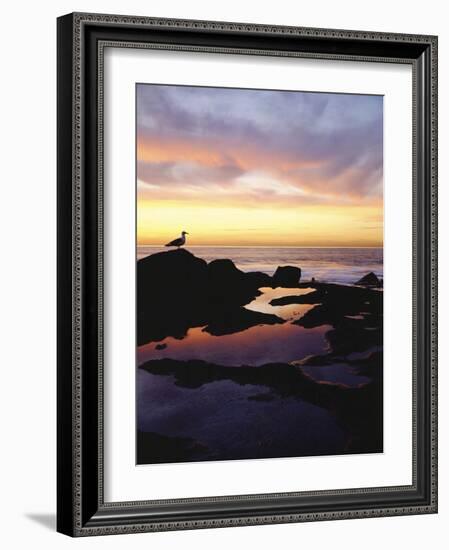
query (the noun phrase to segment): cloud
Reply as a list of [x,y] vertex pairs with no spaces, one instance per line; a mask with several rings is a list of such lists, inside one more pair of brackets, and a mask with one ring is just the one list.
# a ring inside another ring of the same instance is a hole
[[379,201],[382,195],[383,149],[382,97],[378,96],[250,90],[181,86],[137,85],[138,179],[149,187],[141,186],[143,193],[170,194],[175,189],[179,196],[192,194],[192,188],[211,196],[217,192],[220,200],[223,187],[237,200],[253,199],[257,195],[279,201],[303,201],[316,202],[333,200],[337,202],[364,201]]
[[229,161],[213,166],[196,162],[152,162],[138,161],[137,174],[140,181],[158,186],[167,184],[201,186],[212,184],[218,184],[225,185],[244,173],[244,172],[235,162]]

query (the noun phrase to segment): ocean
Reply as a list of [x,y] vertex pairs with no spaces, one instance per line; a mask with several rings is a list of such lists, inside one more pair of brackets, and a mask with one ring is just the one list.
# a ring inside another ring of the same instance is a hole
[[[353,283],[369,272],[374,272],[379,278],[383,278],[383,248],[321,248],[299,247],[239,247],[189,246],[184,247],[195,255],[209,262],[215,259],[231,259],[238,268],[245,272],[260,271],[272,275],[278,266],[289,265],[300,267],[302,271],[302,280],[309,280],[313,277],[318,281],[348,284]],[[153,253],[170,250],[168,248],[153,246],[138,246],[137,254],[138,260]]]

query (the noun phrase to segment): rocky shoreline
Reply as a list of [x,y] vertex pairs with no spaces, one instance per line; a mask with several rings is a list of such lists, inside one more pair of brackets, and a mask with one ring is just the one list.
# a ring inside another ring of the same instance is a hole
[[[204,330],[214,335],[222,335],[240,331],[259,324],[279,324],[285,321],[278,316],[249,310],[243,307],[261,294],[259,289],[265,287],[299,288],[304,287],[315,288],[314,292],[301,296],[293,295],[272,300],[271,305],[306,304],[317,304],[310,312],[294,322],[308,328],[325,324],[331,324],[336,331],[336,340],[341,340],[345,332],[355,330],[359,338],[372,342],[377,338],[365,336],[366,330],[373,330],[381,324],[383,297],[382,291],[372,288],[382,284],[373,273],[369,274],[353,286],[339,285],[313,281],[301,282],[301,269],[291,266],[279,266],[273,276],[260,272],[246,273],[238,269],[231,260],[215,260],[209,263],[183,249],[158,253],[139,260],[137,267],[137,304],[138,346],[151,341],[160,341],[169,336],[182,339],[190,328],[204,326]],[[361,324],[351,317],[362,313],[364,317]],[[368,281],[367,287],[358,286],[366,277]]]
[[[149,361],[139,368],[156,376],[174,377],[175,385],[193,392],[204,386],[222,381],[230,381],[240,386],[250,385],[259,388],[259,392],[246,399],[257,402],[281,402],[287,398],[306,402],[324,409],[334,416],[342,429],[350,435],[345,446],[340,449],[338,454],[369,453],[381,452],[383,447],[382,383],[381,354],[373,353],[367,359],[353,360],[352,365],[362,373],[368,373],[372,378],[371,382],[356,388],[349,388],[342,384],[319,383],[304,374],[298,366],[283,363],[261,365],[257,367],[245,366],[227,367],[201,361],[179,361],[167,359]],[[142,432],[139,435],[141,441],[140,456],[152,456],[151,462],[179,462],[193,460],[206,460],[213,456],[213,452],[204,441],[196,441],[192,439],[164,437],[162,450],[155,446],[156,440],[161,435]],[[295,452],[290,453],[284,448],[278,448],[273,454],[262,453],[256,446],[248,456],[230,454],[225,458],[256,458],[274,456],[296,456]],[[295,431],[294,427],[290,438],[294,441]],[[172,454],[168,452],[171,443],[173,447]],[[260,391],[261,387],[267,391]]]
[[[243,273],[229,260],[215,260],[208,263],[184,249],[150,255],[139,261],[137,267],[137,288],[138,346],[154,341],[156,349],[165,349],[166,344],[156,344],[168,337],[183,339],[190,328],[198,327],[213,336],[227,335],[260,325],[282,324],[288,322],[276,315],[249,310],[244,307],[261,294],[260,288],[280,287],[292,289],[291,295],[271,300],[273,306],[307,304],[312,307],[303,315],[292,320],[290,324],[309,329],[326,325],[329,329],[324,336],[328,346],[324,353],[306,357],[287,363],[225,366],[202,360],[176,360],[167,357],[146,361],[139,369],[157,377],[170,377],[179,388],[195,392],[210,384],[227,382],[241,386],[259,387],[259,393],[248,398],[255,406],[290,399],[306,402],[323,409],[335,417],[342,430],[348,434],[348,442],[338,453],[381,452],[383,433],[382,401],[383,365],[383,297],[382,284],[372,272],[352,285],[341,285],[315,281],[301,282],[301,269],[291,266],[280,266],[272,277],[262,272]],[[206,442],[184,437],[172,437],[147,431],[139,431],[139,462],[173,462],[214,459],[215,455]],[[343,364],[370,381],[354,387],[315,380],[303,371],[302,367],[319,368]],[[229,455],[224,458],[242,458],[278,456],[297,456],[294,445],[291,451],[279,449],[277,455],[272,451],[253,449],[251,456]],[[295,294],[294,288],[311,289],[307,294]]]
[[291,289],[300,283],[301,269],[294,267],[279,267],[273,277],[261,272],[245,273],[237,268],[231,260],[215,260],[209,263],[196,257],[185,249],[157,253],[137,261],[137,302],[138,346],[150,341],[159,341],[168,336],[183,338],[191,327],[205,326],[206,331],[216,335],[243,330],[255,325],[280,323],[284,321],[276,316],[250,311],[242,308],[260,294],[259,288],[283,286]]

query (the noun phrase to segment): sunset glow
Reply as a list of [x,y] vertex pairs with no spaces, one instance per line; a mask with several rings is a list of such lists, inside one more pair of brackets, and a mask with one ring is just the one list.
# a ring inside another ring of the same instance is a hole
[[137,244],[160,245],[174,238],[183,230],[189,231],[191,245],[291,246],[383,246],[382,97],[373,96],[152,85],[137,86]]

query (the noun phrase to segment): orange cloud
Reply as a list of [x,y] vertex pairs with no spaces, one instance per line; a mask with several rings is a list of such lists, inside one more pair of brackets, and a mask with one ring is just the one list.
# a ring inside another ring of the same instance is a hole
[[172,234],[174,227],[194,232],[196,244],[267,244],[309,246],[376,246],[382,243],[382,145],[382,98],[333,94],[313,94],[143,85],[139,87],[137,118],[138,242],[156,244]]

